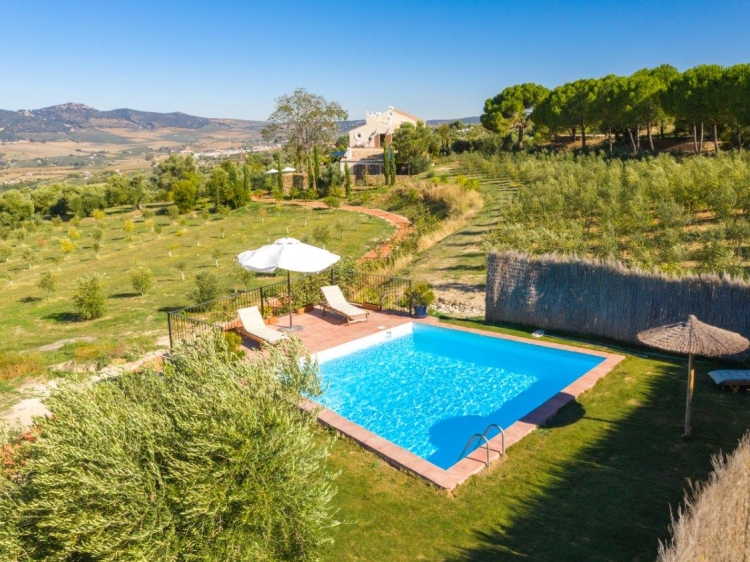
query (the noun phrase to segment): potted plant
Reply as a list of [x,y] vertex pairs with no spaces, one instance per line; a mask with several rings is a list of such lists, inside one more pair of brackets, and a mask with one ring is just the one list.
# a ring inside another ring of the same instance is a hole
[[419,283],[409,288],[404,291],[404,304],[414,310],[414,316],[418,318],[423,318],[427,316],[427,307],[435,301],[435,294],[427,283]]

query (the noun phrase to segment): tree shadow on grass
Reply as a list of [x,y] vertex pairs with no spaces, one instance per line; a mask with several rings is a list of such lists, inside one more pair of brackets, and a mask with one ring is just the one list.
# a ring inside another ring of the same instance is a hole
[[67,312],[58,312],[56,313],[51,313],[43,317],[43,319],[48,320],[52,320],[59,323],[69,323],[78,322],[82,320],[79,314],[75,313]]
[[[576,455],[566,455],[562,448],[559,458],[549,458],[526,494],[503,488],[502,480],[484,490],[482,502],[501,502],[513,506],[510,517],[500,525],[487,520],[476,523],[471,545],[446,560],[456,561],[515,561],[521,559],[543,562],[564,560],[641,561],[655,560],[659,541],[667,539],[671,512],[681,501],[689,479],[704,480],[710,472],[710,455],[733,450],[747,426],[746,414],[750,401],[750,395],[733,395],[721,392],[706,375],[710,367],[703,365],[697,376],[692,440],[682,440],[686,378],[682,364],[654,363],[653,371],[643,375],[639,394],[625,381],[614,381],[584,406],[576,402],[569,403],[552,418],[537,438],[547,440],[531,446],[543,452],[545,446],[564,445],[564,439],[573,447],[583,446]],[[627,377],[626,370],[608,375]]]
[[485,264],[478,265],[456,265],[437,268],[441,271],[484,271],[487,269]]
[[140,296],[140,293],[132,292],[122,292],[120,293],[112,294],[111,297],[112,298],[120,299],[137,297]]
[[26,297],[20,298],[18,302],[26,304],[30,304],[38,302],[42,300],[40,297],[28,296]]
[[190,305],[188,305],[183,302],[183,303],[173,305],[163,306],[157,309],[158,312],[166,313],[171,312],[185,308]]

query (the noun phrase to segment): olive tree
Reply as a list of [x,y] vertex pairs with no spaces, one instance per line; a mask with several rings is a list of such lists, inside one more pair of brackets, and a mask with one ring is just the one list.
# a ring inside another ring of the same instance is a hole
[[37,421],[34,443],[0,445],[8,454],[0,474],[0,560],[148,560],[157,561],[202,560],[206,561],[249,560],[308,561],[318,560],[336,522],[329,504],[334,492],[331,472],[325,468],[330,439],[316,434],[315,415],[297,407],[302,396],[319,396],[321,387],[316,365],[305,357],[302,341],[292,337],[249,361],[239,358],[222,336],[195,340],[174,347],[161,373],[149,368],[95,384],[63,384],[44,402],[55,415]]
[[265,139],[285,140],[288,146],[295,155],[298,164],[306,161],[307,157],[311,155],[314,147],[321,146],[333,145],[339,134],[338,121],[347,120],[348,114],[339,103],[327,100],[323,97],[312,93],[303,88],[297,88],[292,94],[283,95],[275,100],[275,108],[273,112],[268,118],[269,125],[261,131]]

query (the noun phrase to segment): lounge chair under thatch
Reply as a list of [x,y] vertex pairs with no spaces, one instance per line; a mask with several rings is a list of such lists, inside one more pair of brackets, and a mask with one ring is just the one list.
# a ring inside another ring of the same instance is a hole
[[321,287],[326,302],[322,304],[324,316],[327,309],[333,311],[343,316],[347,319],[347,324],[360,321],[367,321],[369,312],[349,303],[344,296],[339,286],[336,285],[332,286]]
[[286,337],[285,334],[268,327],[265,323],[256,305],[238,310],[238,316],[240,320],[241,327],[237,330],[244,335],[260,343],[264,343],[275,344]]
[[750,387],[750,370],[717,370],[709,372],[709,376],[719,385],[726,386],[732,389],[733,393],[738,393],[742,387]]

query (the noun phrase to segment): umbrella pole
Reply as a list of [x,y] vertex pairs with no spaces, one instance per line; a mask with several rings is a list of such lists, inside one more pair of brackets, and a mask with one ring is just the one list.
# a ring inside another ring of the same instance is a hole
[[690,437],[691,433],[691,420],[692,400],[694,388],[694,361],[693,354],[689,354],[688,371],[688,379],[686,403],[685,426],[685,437]]
[[289,317],[289,329],[292,330],[292,297],[291,288],[290,273],[288,269],[287,272],[288,294]]

